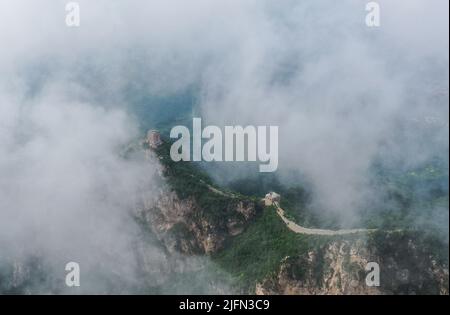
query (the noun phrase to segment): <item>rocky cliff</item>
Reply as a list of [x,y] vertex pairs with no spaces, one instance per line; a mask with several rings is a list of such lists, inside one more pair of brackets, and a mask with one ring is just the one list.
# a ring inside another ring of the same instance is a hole
[[[259,206],[256,202],[246,199],[222,196],[213,191],[208,192],[213,195],[216,195],[214,200],[219,203],[219,205],[211,203],[210,208],[206,208],[193,196],[182,199],[174,191],[166,190],[162,192],[157,200],[151,207],[144,209],[141,214],[145,221],[170,252],[179,252],[189,254],[207,254],[215,252],[221,249],[225,240],[229,237],[240,234],[251,220],[257,213]],[[217,214],[211,212],[218,211]]]
[[156,157],[160,163],[159,175],[163,184],[161,189],[157,195],[144,196],[143,206],[139,214],[154,233],[170,252],[178,252],[188,254],[209,254],[220,250],[227,238],[240,234],[261,209],[260,203],[251,198],[220,190],[214,186],[209,177],[202,172],[201,168],[195,166],[188,162],[173,162],[169,155],[170,145],[166,142],[154,150],[148,150],[147,155]]
[[[422,241],[413,236],[400,233],[378,234],[367,239],[335,240],[321,246],[301,256],[293,257],[286,257],[281,261],[279,269],[275,274],[256,284],[255,293],[260,294],[332,294],[336,295],[351,294],[448,294],[448,264],[441,261],[441,257],[431,252],[429,248],[417,245]],[[375,262],[379,264],[380,270],[380,286],[367,286],[366,277],[369,272],[365,268],[369,262]]]

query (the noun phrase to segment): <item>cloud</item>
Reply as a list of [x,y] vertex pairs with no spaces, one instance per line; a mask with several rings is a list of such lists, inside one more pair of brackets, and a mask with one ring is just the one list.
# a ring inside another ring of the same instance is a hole
[[0,0],[0,233],[1,247],[15,253],[41,251],[63,260],[74,257],[93,266],[106,255],[112,257],[109,270],[119,269],[121,274],[131,274],[135,263],[130,257],[129,245],[135,229],[126,214],[133,202],[133,192],[144,185],[150,189],[158,185],[144,175],[151,171],[152,166],[138,158],[124,159],[119,154],[124,146],[138,136],[137,125],[130,117],[130,92],[165,96],[176,93],[194,85],[199,87],[198,108],[204,120],[217,125],[280,125],[280,170],[300,170],[313,184],[320,207],[341,214],[344,221],[353,217],[356,211],[374,192],[368,183],[367,172],[375,158],[399,161],[406,166],[413,166],[436,154],[448,156],[448,6],[445,0],[381,1],[381,28],[372,30],[365,26],[365,1],[212,1],[202,0],[136,1],[80,0],[81,24],[79,28],[65,27],[65,1],[42,0],[35,3],[19,0]]
[[[165,287],[170,268],[185,270],[200,268],[207,260],[168,256],[151,239],[144,241],[139,228],[131,216],[142,193],[148,198],[161,189],[161,184],[154,176],[156,162],[145,160],[141,155],[123,157],[124,150],[142,135],[130,109],[130,93],[169,95],[193,83],[199,71],[195,71],[203,56],[196,56],[195,33],[211,17],[200,8],[212,7],[202,0],[192,7],[182,6],[191,13],[181,16],[168,2],[150,2],[80,1],[81,28],[70,28],[65,25],[65,1],[44,1],[33,3],[20,1],[0,1],[0,38],[3,48],[0,55],[0,271],[23,279],[37,271],[36,280],[48,276],[50,283],[25,284],[25,292],[50,293],[60,292],[93,293],[119,292],[126,293],[152,289],[178,293],[176,287]],[[81,264],[82,286],[77,292],[64,287],[64,265],[71,260]],[[204,274],[205,280],[199,280],[199,287],[210,277]],[[0,290],[5,289],[5,283],[0,283]],[[38,266],[31,264],[37,258]],[[14,265],[14,270],[4,269]],[[171,4],[181,5],[180,0]]]
[[[124,158],[120,155],[137,135],[135,125],[123,111],[94,107],[90,104],[76,103],[61,99],[57,92],[53,91],[37,100],[17,103],[12,99],[3,97],[0,108],[1,121],[0,128],[0,174],[0,250],[3,256],[19,261],[29,255],[45,258],[60,276],[67,261],[79,262],[87,275],[92,270],[99,274],[99,265],[104,273],[116,272],[123,277],[133,277],[137,266],[132,247],[138,229],[131,217],[137,198],[137,192],[145,188],[149,194],[157,186],[151,175],[155,162],[146,161],[141,157]],[[88,283],[93,279],[86,275],[83,289],[92,288]]]
[[[432,5],[424,1],[381,1],[381,28],[370,29],[364,24],[365,4],[358,1],[326,1],[298,2],[283,4],[266,2],[244,18],[235,17],[231,23],[240,30],[228,37],[228,54],[213,64],[205,76],[202,104],[203,113],[211,121],[218,124],[256,124],[280,126],[280,169],[297,169],[312,182],[320,208],[339,214],[344,222],[355,218],[355,214],[376,192],[369,184],[369,171],[375,159],[396,160],[404,166],[414,166],[435,155],[448,156],[448,118],[448,78],[448,2],[435,0]],[[418,128],[410,121],[427,117],[439,117],[441,124]]]

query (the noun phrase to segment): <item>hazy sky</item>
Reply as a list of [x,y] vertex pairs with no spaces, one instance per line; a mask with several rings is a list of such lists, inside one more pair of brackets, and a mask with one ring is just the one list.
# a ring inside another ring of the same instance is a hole
[[[349,220],[366,199],[376,192],[368,188],[369,169],[376,157],[383,153],[383,158],[401,161],[402,166],[412,166],[434,155],[448,155],[448,51],[448,1],[379,1],[381,8],[381,27],[375,29],[365,26],[364,1],[313,1],[267,2],[256,10],[244,11],[244,18],[234,18],[225,32],[231,34],[223,37],[233,49],[225,50],[220,59],[211,64],[203,78],[204,85],[202,107],[206,117],[220,124],[272,124],[280,126],[280,169],[298,169],[312,181],[321,207],[345,215]],[[433,122],[422,128],[426,121]],[[426,137],[418,138],[424,132]],[[416,120],[423,122],[417,126]]]
[[[123,224],[127,211],[133,203],[133,192],[139,187],[156,188],[149,175],[153,166],[138,159],[124,160],[119,155],[120,149],[138,136],[136,122],[128,115],[126,90],[132,85],[155,95],[172,95],[194,84],[199,87],[199,107],[201,115],[210,123],[224,124],[280,125],[279,169],[298,169],[311,180],[322,207],[350,218],[367,196],[373,194],[367,183],[368,168],[381,151],[386,158],[411,166],[434,155],[448,155],[448,0],[381,0],[381,28],[368,28],[365,24],[365,0],[266,1],[248,0],[136,1],[92,0],[80,1],[81,25],[77,29],[65,26],[65,1],[45,0],[36,1],[0,0],[0,245],[17,254],[32,251],[52,252],[56,256],[70,257],[70,252],[81,259],[103,259],[101,248],[108,248],[126,256],[133,225]],[[125,259],[117,262],[125,268],[132,263]]]

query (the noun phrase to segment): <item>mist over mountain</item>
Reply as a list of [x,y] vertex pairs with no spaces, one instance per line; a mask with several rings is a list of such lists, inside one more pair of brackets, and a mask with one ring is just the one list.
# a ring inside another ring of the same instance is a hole
[[[158,128],[165,134],[175,125],[190,123],[193,115],[201,117],[207,125],[277,125],[280,131],[279,170],[258,182],[252,178],[261,176],[253,164],[216,164],[201,166],[220,185],[236,188],[247,187],[245,194],[262,196],[269,190],[281,189],[298,198],[294,186],[303,186],[309,195],[307,205],[312,214],[333,217],[335,228],[359,225],[379,226],[378,217],[383,216],[394,223],[403,212],[410,211],[402,226],[435,228],[448,244],[448,218],[449,86],[448,0],[380,0],[382,26],[370,29],[365,23],[365,2],[351,0],[287,1],[232,0],[224,1],[193,0],[143,1],[80,0],[81,27],[66,27],[65,1],[44,0],[34,3],[22,0],[0,0],[0,204],[0,274],[14,274],[14,264],[48,268],[55,278],[48,283],[24,284],[24,292],[54,292],[52,282],[64,277],[64,265],[69,261],[78,261],[89,276],[80,293],[117,291],[121,293],[141,292],[150,287],[158,293],[185,292],[191,288],[178,278],[174,280],[167,277],[173,270],[206,271],[198,280],[199,287],[209,284],[222,294],[234,291],[205,270],[217,264],[208,257],[193,257],[188,250],[171,259],[157,237],[145,242],[134,216],[144,194],[147,211],[158,204],[157,197],[165,185],[174,185],[159,175],[161,163],[157,158],[129,148],[138,146],[147,129]],[[148,283],[141,284],[142,261],[153,267],[147,271]],[[240,234],[253,217],[238,222]],[[189,228],[197,232],[196,222],[187,220]],[[196,246],[204,240],[200,230]],[[234,236],[231,227],[226,237]]]

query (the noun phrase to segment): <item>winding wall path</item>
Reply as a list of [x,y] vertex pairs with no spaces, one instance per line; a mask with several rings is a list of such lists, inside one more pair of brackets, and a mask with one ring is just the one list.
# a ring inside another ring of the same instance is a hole
[[277,201],[273,203],[275,205],[277,213],[289,229],[295,233],[311,235],[327,235],[331,236],[336,235],[345,235],[359,233],[368,233],[366,232],[376,231],[376,229],[345,229],[337,230],[317,229],[305,228],[290,220],[285,216],[284,211],[279,205]]

